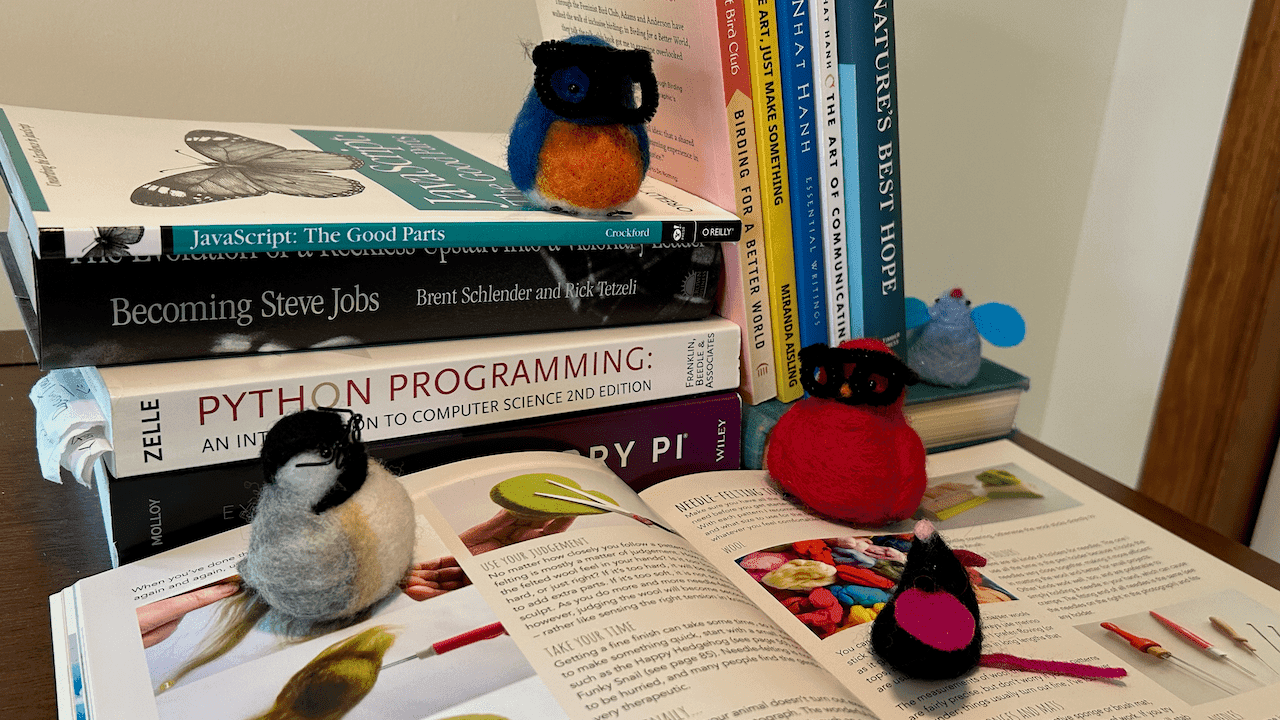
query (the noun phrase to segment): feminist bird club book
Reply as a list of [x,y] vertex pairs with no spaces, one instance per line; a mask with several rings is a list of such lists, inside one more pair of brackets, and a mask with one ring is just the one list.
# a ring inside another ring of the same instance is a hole
[[533,208],[514,186],[505,167],[504,134],[290,127],[274,124],[151,119],[0,106],[0,167],[9,193],[39,258],[283,252],[454,247],[584,245],[737,240],[743,227],[738,217],[698,197],[650,177],[643,183],[637,196],[612,217],[587,219]]

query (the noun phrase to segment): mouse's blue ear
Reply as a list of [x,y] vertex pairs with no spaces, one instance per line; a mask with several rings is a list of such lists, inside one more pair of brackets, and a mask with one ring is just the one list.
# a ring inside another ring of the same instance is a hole
[[1000,347],[1010,347],[1018,344],[1024,339],[1026,332],[1025,321],[1018,311],[1011,306],[1002,303],[990,302],[981,305],[973,309],[971,315],[981,336],[993,345]]
[[926,303],[919,299],[914,297],[905,297],[905,311],[906,325],[907,329],[913,329],[927,323],[930,319]]

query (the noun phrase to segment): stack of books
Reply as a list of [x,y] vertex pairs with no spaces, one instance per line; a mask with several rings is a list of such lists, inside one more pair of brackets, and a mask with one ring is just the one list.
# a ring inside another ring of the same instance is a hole
[[618,46],[643,48],[652,52],[662,100],[650,126],[653,175],[737,212],[745,224],[741,243],[726,249],[722,313],[743,327],[743,398],[752,405],[775,398],[785,403],[802,396],[798,351],[811,343],[835,344],[856,337],[875,337],[900,350],[905,339],[896,63],[892,0],[767,0],[752,3],[624,0],[590,4],[537,0],[543,33],[548,39],[593,33]]
[[[493,709],[549,717],[692,717],[711,707],[737,714],[813,701],[812,713],[863,718],[862,706],[823,674],[762,692],[758,677],[819,658],[806,632],[782,631],[739,598],[745,590],[712,569],[778,545],[779,522],[813,522],[760,473],[711,473],[748,466],[778,414],[800,395],[800,347],[871,335],[901,349],[905,335],[892,0],[822,0],[589,4],[536,0],[547,39],[585,33],[652,52],[663,102],[649,129],[653,164],[638,197],[617,218],[583,219],[529,208],[503,167],[504,137],[482,134],[168,121],[0,107],[0,167],[10,195],[10,231],[0,247],[33,349],[48,375],[33,388],[42,470],[97,488],[117,570],[87,579],[50,599],[60,700],[68,717],[152,707],[162,718],[222,714],[230,707],[207,702],[233,686],[232,710],[246,717],[274,697],[281,715],[295,685],[308,708],[339,699],[316,670],[362,641],[403,643],[363,670],[379,688],[352,716],[458,718]],[[477,584],[422,603],[397,591],[354,626],[287,647],[262,626],[224,658],[195,662],[223,616],[215,604],[192,612],[172,637],[138,642],[147,608],[226,582],[247,547],[246,524],[264,480],[257,458],[267,430],[288,412],[336,406],[359,412],[368,451],[402,476],[419,513],[415,562],[449,553]],[[494,480],[550,472],[567,479],[598,517],[576,518],[573,532],[484,555],[461,539],[492,513]],[[989,362],[979,380],[960,392],[913,388],[907,415],[932,449],[1007,435],[1027,379]],[[986,494],[943,483],[921,510],[942,521],[994,497],[1030,497],[1031,485],[988,473]],[[470,643],[447,663],[424,666],[438,692],[422,693],[422,660]],[[192,157],[197,166],[171,170],[175,149]],[[750,642],[752,671],[734,655]],[[723,703],[744,687],[751,697]]]
[[[714,315],[722,245],[737,242],[742,223],[732,212],[653,178],[618,217],[588,220],[530,208],[503,168],[503,138],[486,134],[309,128],[118,117],[0,106],[1,168],[10,195],[10,232],[1,249],[36,358],[50,374],[31,393],[41,413],[36,441],[49,479],[68,475],[99,489],[117,563],[149,555],[244,523],[262,479],[255,462],[265,432],[284,414],[312,407],[345,407],[362,415],[363,435],[376,455],[419,469],[449,446],[512,443],[575,451],[602,459],[629,480],[644,484],[676,471],[739,467],[739,325]],[[194,158],[197,168],[173,170],[175,150]]]
[[[121,559],[138,557],[242,523],[258,486],[252,467],[263,432],[285,412],[315,405],[349,406],[361,412],[376,454],[425,452],[447,433],[504,433],[552,418],[599,428],[592,412],[733,388],[751,410],[727,432],[644,425],[629,440],[732,437],[747,447],[747,465],[777,416],[800,395],[798,349],[868,335],[901,349],[905,330],[892,0],[810,0],[756,4],[675,2],[574,5],[536,0],[546,38],[586,33],[651,52],[662,98],[650,127],[650,177],[624,217],[588,220],[529,209],[503,169],[504,138],[492,134],[308,128],[109,117],[11,107],[1,108],[5,136],[0,161],[11,198],[8,241],[0,247],[34,351],[44,369],[77,369],[45,384],[54,403],[77,394],[98,413],[40,432],[46,476],[68,474],[103,489],[103,511]],[[914,388],[907,413],[932,449],[1008,434],[1021,390],[997,393],[983,380],[965,389],[959,410],[953,394]],[[582,430],[578,451],[596,452],[605,435]],[[174,151],[190,156],[196,167],[171,170]],[[974,402],[997,406],[975,415]],[[675,404],[680,418],[699,414]],[[167,494],[158,488],[205,488]]]
[[[876,337],[904,355],[907,341],[904,305],[896,64],[892,0],[766,0],[757,3],[623,2],[568,7],[556,0],[538,0],[539,16],[546,38],[595,33],[618,46],[646,48],[652,53],[663,99],[650,125],[653,174],[738,213],[745,225],[740,243],[724,247],[725,270],[719,312],[742,327],[743,465],[757,469],[767,431],[802,393],[798,349],[814,343],[833,345],[855,337]],[[1009,435],[1028,377],[984,359],[980,376],[962,389],[917,385],[909,390],[906,413],[931,452]]]

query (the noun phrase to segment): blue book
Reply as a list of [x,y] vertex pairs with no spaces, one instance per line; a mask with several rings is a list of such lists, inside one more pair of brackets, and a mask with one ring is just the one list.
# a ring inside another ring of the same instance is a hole
[[[901,355],[905,338],[900,167],[897,110],[896,56],[892,0],[836,0],[837,36],[846,199],[848,256],[852,266],[849,275],[852,337],[877,337]],[[862,258],[860,273],[856,271],[858,257]],[[861,313],[857,308],[859,294],[861,298]]]
[[780,70],[790,178],[790,204],[795,262],[797,314],[801,347],[829,342],[823,239],[824,222],[819,174],[818,121],[816,113],[812,42],[807,0],[775,0],[780,46]]

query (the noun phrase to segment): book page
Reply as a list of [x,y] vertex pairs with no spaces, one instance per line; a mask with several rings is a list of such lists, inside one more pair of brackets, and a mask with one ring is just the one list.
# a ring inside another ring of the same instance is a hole
[[428,520],[441,531],[444,540],[548,688],[573,718],[778,718],[793,714],[840,718],[872,717],[761,611],[677,535],[653,519],[653,513],[603,464],[569,454],[530,452],[469,460],[406,477],[405,482]]
[[[421,588],[396,590],[373,606],[367,617],[297,638],[273,612],[260,619],[245,612],[242,592],[185,613],[169,635],[149,629],[160,610],[224,586],[247,553],[252,526],[227,532],[84,580],[74,586],[89,715],[167,719],[292,717],[301,706],[329,718],[457,718],[474,715],[507,718],[773,718],[807,716],[861,720],[875,717],[682,539],[655,521],[653,514],[603,462],[568,453],[527,452],[469,460],[402,477],[416,516],[415,568],[462,567],[473,584],[424,596]],[[556,501],[542,510],[532,487],[581,497],[622,511]]]
[[[910,543],[913,520],[881,528],[857,528],[829,521],[795,504],[761,470],[706,473],[668,481],[642,492],[643,498],[849,689],[883,718],[1044,718],[1048,720],[1167,718],[1275,719],[1280,695],[1280,636],[1268,637],[1280,623],[1280,593],[1116,504],[1006,440],[929,456],[930,486],[918,516],[930,518],[953,549],[966,549],[986,557],[987,565],[971,575],[980,604],[985,653],[1126,668],[1123,680],[1086,680],[1060,675],[982,667],[954,681],[910,680],[882,663],[870,649],[870,623],[890,596]],[[1103,622],[1159,643],[1178,660],[1164,660],[1136,650],[1122,637],[1102,627]],[[1202,650],[1153,619],[1152,610],[1213,643],[1230,661]],[[1250,640],[1251,651],[1211,626],[1210,616],[1218,618]]]

